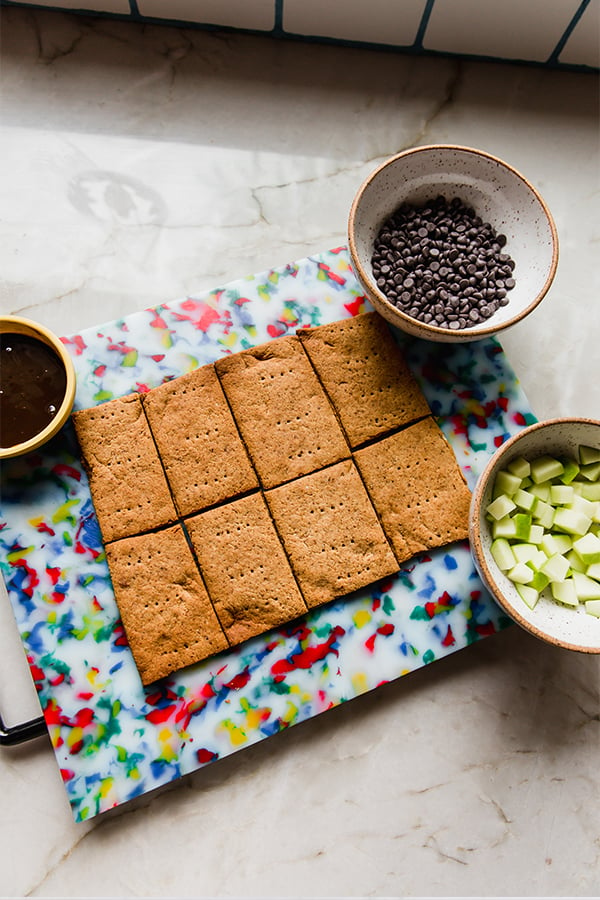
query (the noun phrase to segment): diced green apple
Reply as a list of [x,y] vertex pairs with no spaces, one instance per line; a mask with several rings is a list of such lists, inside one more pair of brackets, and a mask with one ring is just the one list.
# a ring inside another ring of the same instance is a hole
[[558,477],[563,484],[571,484],[577,476],[579,474],[580,468],[576,461],[570,458],[560,458],[564,468],[563,473]]
[[507,539],[499,537],[492,542],[490,549],[491,554],[501,571],[506,571],[510,569],[515,565],[517,561],[511,546]]
[[569,562],[566,557],[560,554],[556,554],[546,559],[546,560],[540,568],[540,570],[548,576],[552,582],[559,582],[565,580],[570,568]]
[[533,579],[534,573],[531,567],[524,562],[518,562],[512,569],[507,572],[507,576],[516,584],[529,584]]
[[555,511],[553,521],[553,527],[570,534],[581,536],[587,532],[592,522],[591,518],[587,516],[582,512],[566,507],[558,507]]
[[499,494],[486,508],[486,513],[495,520],[498,520],[510,514],[516,507],[515,503],[507,494]]
[[576,539],[573,543],[573,549],[577,554],[586,567],[595,563],[600,563],[600,538],[590,532],[585,535]]
[[591,482],[597,482],[600,478],[600,462],[594,462],[580,467],[580,475],[586,479]]
[[600,599],[600,583],[583,573],[574,572],[572,576],[575,584],[576,591],[580,601],[584,602],[589,600]]
[[537,497],[530,492],[520,488],[515,493],[512,497],[513,503],[523,511],[533,513],[539,501]]
[[573,579],[569,578],[561,582],[553,582],[551,586],[551,591],[554,599],[563,604],[572,607],[577,607],[579,604],[579,600]]
[[521,598],[530,609],[533,609],[537,603],[539,598],[539,592],[530,585],[516,583],[515,587]]
[[579,459],[582,465],[600,462],[600,449],[585,445],[579,445]]
[[542,455],[531,462],[531,477],[534,483],[538,484],[544,482],[549,481],[562,475],[564,471],[564,467],[560,460],[549,455]]
[[536,505],[535,511],[533,515],[535,521],[546,529],[551,529],[553,525],[555,516],[555,508],[549,503],[540,499]]
[[521,479],[529,477],[531,470],[531,466],[528,460],[521,456],[519,456],[508,463],[507,468],[510,473]]
[[554,534],[550,532],[545,532],[540,543],[540,547],[549,557],[558,553],[565,555],[572,547],[572,540],[570,536],[565,534]]
[[518,476],[514,475],[506,470],[501,470],[497,475],[494,484],[494,490],[493,494],[494,498],[498,497],[503,494],[511,496],[521,487],[521,480]]
[[589,577],[600,582],[600,563],[594,563],[587,567],[585,574]]
[[593,600],[589,600],[585,602],[585,609],[588,614],[598,617],[600,617],[600,600],[597,599]]
[[572,503],[576,494],[571,485],[557,484],[559,485],[553,484],[550,489],[550,502],[555,505],[568,505]]
[[568,560],[571,572],[576,572],[574,571],[585,573],[586,571],[586,567],[576,552],[572,549],[565,554],[565,558]]

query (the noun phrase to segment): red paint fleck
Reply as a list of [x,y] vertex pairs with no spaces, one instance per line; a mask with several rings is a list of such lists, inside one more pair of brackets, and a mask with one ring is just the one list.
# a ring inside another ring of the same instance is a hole
[[196,755],[199,763],[203,764],[208,763],[217,759],[218,757],[218,753],[209,750],[205,748],[201,748],[196,751]]
[[267,327],[267,332],[271,338],[276,338],[286,333],[285,327],[278,326],[274,324],[269,324]]
[[452,630],[450,626],[448,626],[447,632],[445,636],[442,641],[442,646],[447,647],[451,646],[455,644],[455,639]]
[[247,684],[250,679],[250,674],[249,669],[247,666],[244,670],[228,682],[224,684],[224,687],[230,690],[238,690],[242,688]]

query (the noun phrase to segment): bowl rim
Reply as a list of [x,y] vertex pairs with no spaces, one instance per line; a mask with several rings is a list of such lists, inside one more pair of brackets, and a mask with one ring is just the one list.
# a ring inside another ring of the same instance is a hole
[[[423,145],[406,149],[388,158],[378,165],[364,180],[356,192],[349,212],[347,228],[350,257],[358,278],[377,301],[401,322],[407,323],[407,330],[418,328],[432,335],[452,336],[457,340],[465,341],[465,334],[471,335],[473,340],[479,339],[494,335],[514,325],[535,309],[546,295],[552,284],[557,270],[559,254],[559,244],[557,228],[548,206],[537,189],[533,185],[520,171],[502,159],[486,151],[465,145],[442,143]],[[445,151],[462,152],[487,159],[506,169],[525,184],[540,204],[549,226],[552,240],[552,257],[549,271],[543,286],[535,298],[523,309],[500,325],[465,329],[459,333],[423,322],[410,316],[392,304],[379,289],[374,282],[372,277],[363,267],[358,257],[355,236],[355,222],[358,208],[366,190],[380,173],[399,159],[420,153],[440,150]]]
[[13,315],[1,315],[0,320],[0,333],[6,333],[12,331],[39,339],[54,350],[65,370],[66,378],[65,392],[60,406],[53,420],[42,430],[27,440],[8,447],[0,447],[0,460],[9,459],[20,456],[37,449],[54,437],[67,421],[74,404],[76,388],[76,375],[73,362],[63,343],[57,335],[45,326],[37,322],[24,317]]
[[494,599],[515,622],[531,634],[555,646],[588,654],[600,654],[600,645],[594,647],[584,646],[554,637],[524,617],[504,596],[492,573],[482,549],[481,532],[481,505],[484,492],[492,473],[499,463],[502,457],[524,437],[534,432],[552,426],[583,423],[600,427],[600,420],[589,417],[577,416],[561,416],[539,421],[528,426],[506,440],[491,457],[478,478],[472,495],[469,514],[469,545],[478,570],[490,584],[495,586]]

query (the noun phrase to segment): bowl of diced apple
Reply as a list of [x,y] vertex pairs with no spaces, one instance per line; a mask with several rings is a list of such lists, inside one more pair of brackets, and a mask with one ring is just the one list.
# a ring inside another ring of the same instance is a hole
[[513,620],[538,638],[563,648],[588,653],[600,653],[600,420],[584,418],[557,418],[534,424],[507,440],[494,454],[478,480],[472,497],[469,526],[470,545],[476,568],[485,586],[496,601]]

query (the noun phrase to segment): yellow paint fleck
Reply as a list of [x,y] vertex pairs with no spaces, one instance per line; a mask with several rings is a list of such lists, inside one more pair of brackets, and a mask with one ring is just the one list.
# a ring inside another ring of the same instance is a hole
[[33,546],[25,548],[20,548],[7,554],[7,561],[11,562],[15,561],[30,553],[33,549]]
[[352,680],[352,684],[354,689],[356,693],[365,693],[368,689],[368,685],[367,681],[366,674],[362,672],[358,672],[353,675]]
[[360,629],[370,622],[372,617],[369,611],[365,609],[359,610],[354,614],[353,619],[355,626]]
[[102,798],[106,798],[112,790],[114,784],[114,780],[111,776],[102,779],[100,789],[100,795]]
[[79,726],[74,726],[70,731],[67,737],[67,743],[69,747],[72,747],[78,743],[83,740],[83,729]]
[[240,746],[247,741],[247,737],[244,731],[238,726],[233,723],[229,718],[221,722],[218,727],[219,731],[227,733],[231,742],[232,746]]
[[71,512],[72,507],[79,504],[81,502],[77,497],[72,499],[68,500],[59,507],[52,516],[52,522],[56,524],[63,521],[70,520],[73,522],[74,518]]

